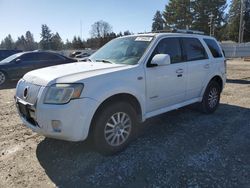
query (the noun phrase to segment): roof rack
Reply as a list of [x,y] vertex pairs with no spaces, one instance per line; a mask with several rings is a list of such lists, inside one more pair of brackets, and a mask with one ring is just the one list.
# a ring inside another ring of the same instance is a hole
[[191,34],[195,34],[204,35],[205,33],[201,31],[192,30],[180,29],[169,29],[167,30],[157,30],[159,31],[147,32],[150,33],[182,33]]

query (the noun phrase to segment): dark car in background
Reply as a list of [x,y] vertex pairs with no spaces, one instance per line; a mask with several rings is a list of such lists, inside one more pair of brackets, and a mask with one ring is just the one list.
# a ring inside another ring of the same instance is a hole
[[0,50],[0,61],[12,55],[23,51],[20,50]]
[[32,70],[50,66],[65,64],[70,63],[78,61],[77,60],[69,58],[59,54],[52,52],[32,51],[34,52],[23,52],[12,55],[0,61],[0,87],[7,83],[8,81],[13,80],[17,80],[24,76],[23,75]]
[[83,52],[79,51],[76,51],[72,52],[69,56],[69,57],[74,58],[78,55],[79,55]]
[[92,54],[88,53],[80,53],[80,54],[75,56],[75,58],[83,58],[88,57]]

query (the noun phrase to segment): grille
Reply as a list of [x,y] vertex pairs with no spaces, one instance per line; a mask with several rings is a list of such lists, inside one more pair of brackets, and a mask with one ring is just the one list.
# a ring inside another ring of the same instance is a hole
[[[20,80],[17,85],[16,92],[16,96],[21,99],[31,104],[35,104],[37,99],[38,93],[39,95],[39,91],[41,87],[41,86],[36,85],[29,83],[24,80]],[[26,93],[26,97],[25,95]]]

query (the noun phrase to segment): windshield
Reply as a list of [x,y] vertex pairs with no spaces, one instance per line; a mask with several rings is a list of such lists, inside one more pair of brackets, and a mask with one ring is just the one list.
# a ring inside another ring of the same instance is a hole
[[152,36],[139,36],[137,37],[132,37],[118,38],[113,40],[108,43],[95,53],[89,58],[92,61],[98,61],[106,63],[124,64],[131,65],[137,64],[140,59],[149,45],[153,38]]
[[22,55],[24,53],[16,53],[18,54],[14,54],[6,58],[1,61],[0,62],[1,63],[8,63],[15,59],[16,58]]

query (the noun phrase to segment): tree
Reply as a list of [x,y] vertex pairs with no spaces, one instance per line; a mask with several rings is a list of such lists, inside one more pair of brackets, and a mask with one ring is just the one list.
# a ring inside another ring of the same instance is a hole
[[162,15],[160,11],[156,11],[156,12],[153,19],[152,30],[153,31],[163,30],[164,26],[164,21],[162,17]]
[[83,42],[79,36],[77,38],[75,35],[72,41],[72,48],[75,49],[81,49],[85,48],[84,42]]
[[[225,16],[224,12],[226,7],[227,7],[226,2],[226,0],[210,0],[208,4],[208,1],[200,0],[196,0],[191,3],[191,10],[193,18],[193,22],[191,26],[192,29],[202,31],[209,35],[210,31],[210,26],[213,34],[215,30],[215,36],[225,23]],[[211,21],[210,16],[212,16],[212,23],[210,23]]]
[[15,44],[16,48],[23,51],[26,51],[27,47],[27,42],[24,36],[22,35],[20,38],[19,36]]
[[1,48],[5,49],[10,50],[15,48],[14,42],[10,34],[8,36],[3,39],[5,40],[2,40],[1,44]]
[[193,17],[191,9],[192,2],[189,0],[170,0],[168,5],[165,6],[165,11],[164,9],[163,15],[166,25],[166,27],[182,29],[184,29],[191,26],[193,21]]
[[51,38],[51,49],[54,50],[62,50],[63,46],[63,42],[58,32],[55,33],[57,34],[53,34]]
[[47,50],[51,49],[51,41],[52,35],[51,31],[47,25],[45,24],[43,24],[42,27],[41,39],[40,44],[41,49]]
[[[232,40],[237,42],[238,41],[239,33],[240,20],[241,4],[241,0],[233,0],[230,6],[230,9],[228,15],[228,24],[227,26],[228,38]],[[245,42],[249,42],[250,40],[250,0],[244,0],[244,5],[243,3],[244,8],[243,23],[244,29],[243,36],[244,34],[243,41]]]
[[244,36],[243,38],[244,42],[249,42],[250,40],[250,0],[246,0],[245,2],[245,6],[244,21]]
[[101,38],[101,37],[103,38],[107,36],[108,34],[112,32],[112,26],[108,23],[102,20],[95,22],[91,27],[91,31],[90,31],[92,38]]
[[128,30],[126,31],[124,31],[123,35],[125,36],[132,35],[132,33]]
[[27,31],[25,35],[26,44],[25,49],[26,50],[31,51],[37,49],[37,46],[35,41],[34,40],[33,34],[29,31]]
[[66,43],[64,45],[64,49],[72,49],[72,42],[71,42],[67,39],[66,38]]
[[[224,30],[226,19],[224,12],[226,7],[226,0],[213,0],[209,1],[201,0],[170,0],[168,5],[166,5],[165,10],[163,14],[166,24],[166,26],[171,28],[186,29],[186,28],[196,30],[202,31],[209,35],[210,31],[210,24],[212,33],[215,33],[216,36],[220,36],[222,30]],[[212,23],[209,23],[211,14],[213,16]]]

